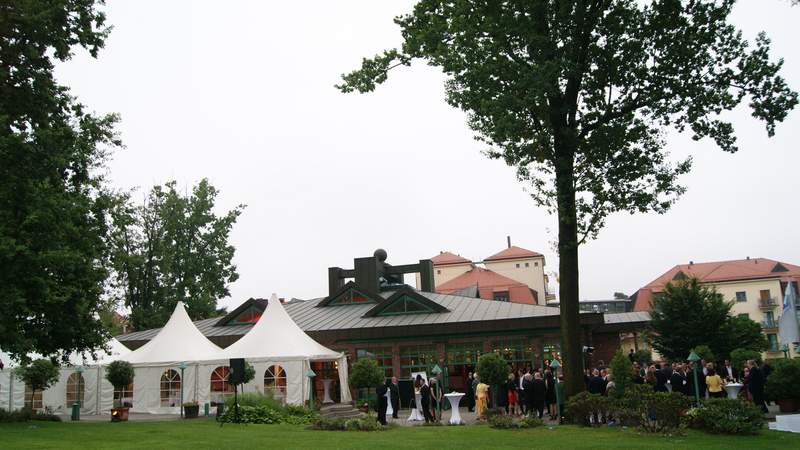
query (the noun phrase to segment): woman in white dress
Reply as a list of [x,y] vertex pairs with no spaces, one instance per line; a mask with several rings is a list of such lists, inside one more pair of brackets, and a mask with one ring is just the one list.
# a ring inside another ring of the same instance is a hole
[[414,384],[415,402],[415,406],[412,410],[411,414],[407,420],[410,421],[424,421],[424,415],[422,411],[421,399],[421,395],[420,390],[424,382],[422,376],[419,374],[417,374]]

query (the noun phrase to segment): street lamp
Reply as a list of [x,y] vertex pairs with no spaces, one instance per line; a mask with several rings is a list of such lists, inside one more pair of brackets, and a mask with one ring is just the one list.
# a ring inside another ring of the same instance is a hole
[[693,370],[694,388],[697,405],[699,406],[699,389],[697,372],[698,372],[697,362],[701,358],[694,352],[696,351],[691,351],[691,352],[687,359],[694,364]]
[[182,419],[184,416],[183,406],[184,388],[184,371],[187,367],[186,362],[181,362],[176,366],[181,370],[180,385],[180,414]]
[[313,379],[316,375],[316,374],[310,367],[309,369],[306,373],[307,378],[308,376],[310,386],[309,401],[309,407],[310,409],[314,409],[314,402],[313,398],[314,394],[314,386]]
[[557,404],[557,410],[559,422],[561,421],[561,405],[559,391],[558,386],[559,382],[557,369],[561,366],[557,359],[553,358],[550,362],[550,368],[553,369],[554,374],[554,379],[556,384],[555,389]]

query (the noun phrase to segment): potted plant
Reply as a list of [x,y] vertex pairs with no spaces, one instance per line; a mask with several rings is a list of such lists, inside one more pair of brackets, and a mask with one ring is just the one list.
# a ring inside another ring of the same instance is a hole
[[768,399],[776,402],[780,408],[780,412],[793,412],[800,409],[800,360],[781,360],[775,361],[775,367],[771,374],[769,375],[765,389],[765,393]]
[[[357,389],[366,389],[367,393],[367,400],[369,397],[370,389],[374,388],[383,383],[385,379],[384,373],[375,360],[363,358],[356,361],[351,368],[349,378],[350,385]],[[360,407],[363,412],[368,412],[370,407],[369,402],[365,401]]]
[[183,403],[184,417],[187,419],[191,419],[199,417],[199,405],[197,401],[193,401]]
[[[125,361],[115,361],[106,366],[106,378],[114,387],[114,391],[121,391],[132,383],[134,378],[134,370],[131,364]],[[128,406],[122,402],[122,397],[115,399],[111,410],[112,422],[128,421],[129,410]]]

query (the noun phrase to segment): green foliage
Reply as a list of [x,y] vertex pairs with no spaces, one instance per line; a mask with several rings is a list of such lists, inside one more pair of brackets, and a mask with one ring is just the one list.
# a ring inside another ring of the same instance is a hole
[[[316,413],[308,409],[300,407],[290,408],[274,408],[267,406],[239,406],[239,423],[264,424],[287,424],[296,425],[309,424],[313,422],[317,419]],[[236,422],[236,416],[235,409],[226,407],[225,411],[217,420],[222,423],[232,423]]]
[[54,65],[70,59],[76,50],[86,50],[95,57],[109,33],[104,14],[98,10],[99,0],[2,1],[0,17],[0,172],[0,329],[0,349],[23,361],[33,352],[47,357],[101,349],[109,335],[96,315],[104,309],[109,211],[113,196],[103,175],[108,156],[120,143],[114,129],[117,116],[93,116],[53,76]]
[[524,429],[540,427],[544,424],[542,420],[532,416],[524,418],[518,418],[508,415],[493,415],[487,419],[489,427],[499,429]]
[[17,368],[15,373],[19,379],[29,386],[33,392],[42,391],[48,388],[57,382],[59,378],[59,368],[50,361],[43,359],[38,359],[24,366]]
[[626,356],[620,348],[615,354],[611,361],[610,366],[612,378],[614,383],[614,387],[609,394],[612,398],[621,398],[629,388],[635,384],[633,379],[634,379],[635,374],[633,366],[627,355]]
[[[277,410],[283,408],[283,404],[281,400],[275,399],[271,392],[267,391],[267,393],[255,392],[241,393],[243,394],[238,395],[238,401],[240,406],[246,406],[256,408],[262,407]],[[227,411],[234,407],[234,396],[225,398],[225,410]]]
[[481,355],[478,360],[476,368],[480,381],[489,385],[498,385],[503,383],[507,380],[508,374],[507,362],[497,353],[492,352]]
[[49,411],[39,411],[35,412],[27,408],[25,409],[10,411],[10,412],[4,409],[0,409],[0,423],[26,422],[29,421],[40,421],[61,422],[61,418]]
[[565,417],[569,419],[572,423],[585,426],[591,426],[591,418],[595,415],[602,417],[611,409],[611,402],[609,398],[596,394],[591,394],[585,391],[577,394],[569,398],[565,406]]
[[110,363],[105,370],[106,371],[105,376],[108,381],[117,389],[128,385],[133,382],[134,376],[134,370],[132,365],[126,361],[117,360]]
[[651,351],[647,350],[639,350],[634,352],[634,361],[640,363],[643,367],[651,365],[653,363]]
[[366,358],[361,358],[354,363],[350,368],[349,383],[351,386],[357,389],[365,388],[367,389],[376,387],[384,382],[384,373],[375,360]]
[[241,383],[236,384],[236,386],[243,384],[246,384],[253,380],[255,376],[255,370],[253,366],[248,362],[245,362],[245,366],[243,375]]
[[685,361],[692,349],[702,348],[711,358],[730,359],[731,349],[742,348],[758,351],[766,349],[766,340],[758,324],[749,319],[731,316],[730,311],[733,303],[725,301],[713,288],[703,286],[696,278],[666,284],[663,294],[655,297],[652,306],[649,338],[654,349],[669,360]]
[[795,399],[800,400],[800,359],[794,359],[790,360],[783,360],[775,365],[772,372],[767,379],[767,383],[765,387],[765,393],[768,399],[774,401],[778,400]]
[[236,249],[229,243],[229,234],[243,208],[242,204],[219,217],[214,211],[218,191],[204,178],[186,195],[181,194],[174,181],[152,188],[146,201],[139,205],[132,204],[128,195],[114,207],[111,239],[114,288],[118,300],[131,309],[130,319],[135,330],[164,326],[178,301],[187,304],[187,311],[193,320],[208,318],[216,314],[217,300],[229,296],[228,285],[239,278],[232,260]]
[[329,418],[321,417],[315,420],[309,429],[325,431],[384,431],[391,427],[381,425],[373,414],[360,418]]
[[710,362],[716,361],[716,357],[710,348],[706,345],[700,345],[692,349],[703,361]]
[[770,59],[769,39],[761,33],[752,46],[728,19],[733,2],[704,0],[690,2],[636,1],[572,2],[547,1],[505,2],[420,0],[410,13],[394,18],[403,35],[403,46],[362,61],[361,69],[342,76],[341,92],[368,92],[387,79],[389,70],[420,60],[443,71],[447,103],[466,112],[467,120],[477,139],[489,145],[486,154],[516,168],[517,179],[530,183],[533,202],[558,216],[561,315],[565,380],[569,394],[582,390],[580,340],[578,246],[597,235],[609,215],[618,212],[666,212],[685,190],[678,178],[690,171],[691,158],[672,164],[663,137],[670,126],[680,132],[691,130],[693,139],[711,138],[723,151],[737,151],[733,124],[724,121],[725,113],[746,102],[753,116],[764,122],[769,136],[799,101],[779,73],[783,62]]
[[751,402],[743,400],[723,398],[709,398],[704,400],[699,408],[690,415],[692,427],[699,428],[712,433],[746,435],[758,434],[766,423],[762,411]]
[[689,409],[691,403],[690,398],[680,393],[674,392],[654,392],[643,397],[639,410],[641,420],[640,425],[645,431],[652,432],[663,432],[678,428],[681,424],[683,414]]
[[732,367],[741,373],[745,364],[749,360],[756,360],[760,366],[761,362],[762,364],[761,352],[749,349],[743,348],[737,348],[730,353],[730,358],[729,358]]

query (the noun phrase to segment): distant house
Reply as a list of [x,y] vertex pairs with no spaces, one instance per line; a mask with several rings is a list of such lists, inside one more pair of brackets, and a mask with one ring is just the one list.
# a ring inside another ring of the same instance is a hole
[[[781,346],[778,336],[778,321],[782,308],[782,301],[787,283],[791,282],[797,290],[800,279],[800,266],[763,258],[748,258],[739,260],[696,263],[677,265],[640,289],[632,297],[634,304],[634,311],[649,311],[653,299],[661,293],[667,283],[696,277],[702,284],[715,288],[726,300],[735,302],[732,309],[733,314],[749,318],[761,324],[770,345],[765,357],[782,357]],[[796,354],[792,348],[792,354]]]

